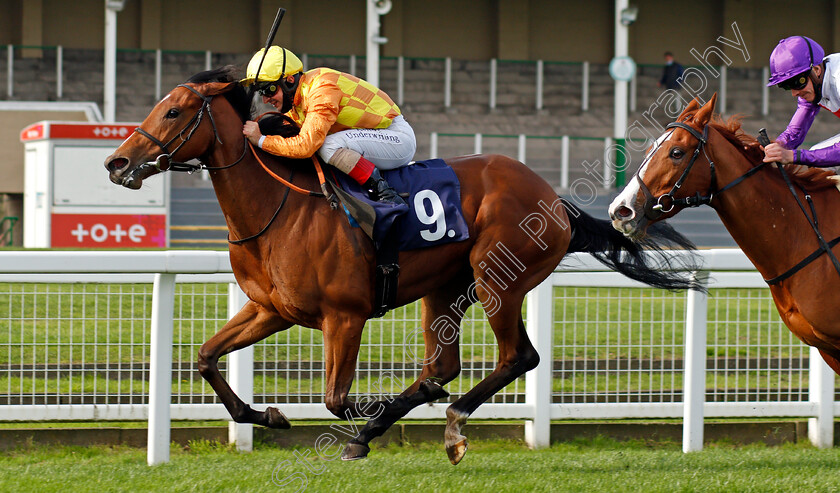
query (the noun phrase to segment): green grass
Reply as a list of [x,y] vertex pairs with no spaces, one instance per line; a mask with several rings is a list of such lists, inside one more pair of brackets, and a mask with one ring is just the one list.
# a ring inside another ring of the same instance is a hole
[[[315,460],[314,446],[294,449],[283,449],[262,445],[250,454],[237,453],[227,446],[206,442],[194,442],[184,449],[172,447],[172,462],[154,467],[145,466],[145,451],[123,447],[31,447],[0,455],[0,491],[64,491],[82,492],[124,491],[300,491],[301,479],[293,479],[282,489],[272,479],[279,483],[295,474],[308,482],[306,492],[362,491],[371,492],[505,492],[556,491],[730,492],[734,491],[779,492],[836,491],[840,480],[840,449],[819,450],[803,444],[774,447],[716,444],[696,453],[682,454],[678,444],[618,443],[603,438],[555,445],[546,450],[532,451],[517,442],[473,442],[464,460],[457,467],[449,464],[440,444],[376,447],[367,460],[351,462]],[[310,458],[302,465],[297,457],[308,453]],[[335,453],[334,446],[325,452]]]

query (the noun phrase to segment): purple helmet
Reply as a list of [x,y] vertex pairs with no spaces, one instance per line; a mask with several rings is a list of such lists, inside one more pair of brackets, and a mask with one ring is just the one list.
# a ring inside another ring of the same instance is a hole
[[771,74],[767,86],[774,86],[808,70],[815,65],[821,64],[825,55],[823,48],[817,43],[809,38],[802,36],[792,36],[781,40],[772,53],[769,60]]

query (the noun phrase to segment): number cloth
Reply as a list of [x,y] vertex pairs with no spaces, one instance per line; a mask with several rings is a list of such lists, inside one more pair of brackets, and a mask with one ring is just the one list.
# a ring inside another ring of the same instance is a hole
[[[343,189],[373,211],[375,218],[373,230],[373,241],[381,242],[391,227],[398,228],[398,243],[400,251],[429,247],[469,239],[469,231],[462,212],[460,196],[460,183],[452,168],[439,158],[420,162],[392,170],[382,172],[383,177],[391,184],[398,193],[408,192],[408,211],[402,206],[373,201],[357,183],[342,173],[334,173],[335,178]],[[355,219],[348,213],[352,225]]]

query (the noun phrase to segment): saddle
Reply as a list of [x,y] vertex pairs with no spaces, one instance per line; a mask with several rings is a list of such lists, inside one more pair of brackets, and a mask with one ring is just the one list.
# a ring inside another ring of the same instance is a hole
[[[317,153],[311,157],[320,182],[321,192],[303,189],[291,183],[293,175],[287,180],[275,174],[261,160],[257,159],[266,172],[292,190],[306,195],[325,197],[333,210],[342,207],[351,225],[362,229],[373,242],[376,253],[374,307],[371,318],[380,317],[395,306],[400,269],[398,260],[400,251],[427,247],[469,239],[469,233],[460,204],[460,184],[453,170],[441,159],[416,162],[404,167],[382,172],[388,183],[404,197],[411,206],[384,203],[372,200],[359,184],[323,161]],[[264,134],[293,135],[298,129],[286,116],[271,112],[257,118]],[[247,241],[259,235],[269,226],[271,222],[258,234],[232,243]],[[262,116],[271,114],[271,118],[263,120]]]
[[380,317],[395,305],[397,290],[397,282],[400,270],[398,259],[400,251],[419,249],[469,239],[469,231],[461,209],[460,194],[460,184],[453,170],[443,160],[418,161],[397,169],[381,172],[390,185],[405,198],[409,206],[375,201],[354,180],[330,167],[325,176],[336,196],[341,203],[351,225],[360,227],[373,242],[376,252],[376,284],[374,317]]

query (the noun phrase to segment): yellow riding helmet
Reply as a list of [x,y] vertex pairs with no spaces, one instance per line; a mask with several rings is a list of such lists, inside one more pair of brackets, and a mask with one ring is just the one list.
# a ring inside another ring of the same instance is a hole
[[[247,66],[246,77],[240,81],[244,85],[249,85],[255,82],[270,82],[279,80],[302,71],[303,67],[302,63],[296,55],[287,49],[276,46],[270,46],[264,60],[263,55],[264,49],[260,49],[252,58]],[[262,60],[259,76],[257,76],[257,70]]]

